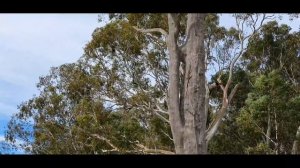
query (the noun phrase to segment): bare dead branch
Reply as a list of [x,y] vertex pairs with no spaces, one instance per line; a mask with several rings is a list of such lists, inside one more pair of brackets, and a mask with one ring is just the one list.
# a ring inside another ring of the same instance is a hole
[[90,135],[100,140],[103,140],[104,141],[112,147],[115,151],[119,151],[119,149],[114,145],[109,141],[111,140],[108,140],[108,139],[104,137],[99,135],[100,134],[92,134]]
[[[241,24],[240,21],[236,16],[236,23],[239,33],[239,39],[241,43],[240,46],[240,51],[234,58],[230,65],[229,76],[227,83],[225,87],[225,90],[229,90],[228,89],[231,83],[232,79],[232,75],[234,66],[237,61],[244,53],[245,49],[244,42],[249,39],[253,37],[256,33],[258,31],[261,29],[263,24],[265,20],[271,17],[266,16],[266,14],[263,14],[263,17],[257,29],[255,24],[256,24],[258,19],[258,15],[256,21],[255,20],[252,26],[253,26],[253,31],[248,36],[244,37],[243,36],[245,20],[244,18]],[[254,20],[252,17],[251,15],[251,19]]]
[[277,146],[277,143],[265,133],[261,127],[259,127],[257,123],[253,121],[253,122],[259,129],[262,134],[268,139],[276,146]]
[[173,138],[167,133],[162,130],[160,131],[166,136],[172,141],[173,141]]
[[157,112],[154,113],[159,117],[159,118],[168,123],[170,123],[170,121]]
[[161,28],[157,28],[145,29],[141,29],[135,26],[133,26],[134,29],[140,32],[145,33],[149,33],[158,32],[162,34],[163,35],[168,36],[168,34],[165,30]]
[[170,114],[168,112],[164,110],[158,105],[156,105],[157,109],[156,111],[160,112],[164,114]]

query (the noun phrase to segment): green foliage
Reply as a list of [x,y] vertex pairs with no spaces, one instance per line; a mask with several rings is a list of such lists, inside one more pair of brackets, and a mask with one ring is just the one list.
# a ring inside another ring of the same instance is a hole
[[[246,105],[241,111],[241,115],[236,119],[239,125],[240,131],[245,132],[251,135],[253,141],[257,141],[260,143],[266,143],[267,139],[271,138],[274,144],[267,145],[272,151],[276,151],[282,153],[290,153],[294,139],[297,128],[299,124],[299,119],[295,113],[294,109],[300,104],[295,103],[295,98],[293,98],[294,93],[291,87],[290,83],[286,82],[283,78],[279,71],[273,71],[266,75],[261,75],[256,81],[253,90],[249,93],[246,101]],[[263,145],[252,144],[257,146],[248,145],[250,147],[245,149],[245,153],[258,152],[263,152]],[[271,131],[270,137],[266,137],[268,125],[270,127]],[[268,123],[268,116],[271,120],[271,123]]]
[[[133,26],[141,28],[162,28],[168,32],[167,16],[163,14],[109,14],[110,21],[104,26],[96,29],[92,34],[92,39],[85,45],[83,56],[75,63],[62,65],[51,69],[49,74],[41,77],[37,86],[40,94],[20,104],[18,113],[13,116],[8,125],[6,136],[6,141],[18,146],[17,140],[25,141],[20,146],[29,153],[40,154],[92,154],[115,153],[143,153],[142,145],[150,149],[160,149],[174,152],[174,147],[169,124],[159,118],[156,113],[168,119],[168,115],[159,111],[167,111],[168,68],[169,58],[164,37],[159,33],[153,33],[149,36],[135,30]],[[299,85],[300,79],[299,32],[290,32],[291,28],[286,25],[280,25],[275,21],[271,21],[263,26],[261,30],[250,39],[242,60],[237,62],[234,68],[232,82],[229,88],[229,92],[239,83],[238,89],[230,104],[228,111],[216,135],[209,144],[209,152],[213,154],[263,154],[290,153],[297,129],[300,124],[300,90]],[[228,69],[232,59],[235,55],[235,50],[240,43],[239,32],[235,27],[227,29],[219,25],[219,15],[209,13],[205,20],[205,46],[208,57],[209,69],[214,68],[216,72],[212,75],[210,84],[216,81],[220,74],[223,86],[228,79],[229,75]],[[210,91],[210,103],[208,125],[213,120],[222,103],[222,89],[218,87]],[[180,26],[178,44],[182,44],[186,37],[186,26],[187,14],[179,14]],[[249,18],[251,14],[238,14],[238,19]],[[265,136],[270,125],[270,138]]]
[[[144,17],[148,22],[138,19],[140,25],[151,26],[160,26],[164,21],[160,19],[166,16],[153,14],[142,16],[138,14],[130,15],[114,15],[108,24],[95,30],[92,36],[92,40],[86,45],[84,55],[75,63],[62,65],[51,69],[50,74],[41,78],[37,86],[40,91],[39,95],[19,105],[19,112],[10,121],[6,135],[7,141],[14,143],[18,138],[25,142],[22,147],[30,153],[41,154],[82,154],[116,152],[121,153],[139,153],[143,150],[136,144],[142,144],[148,148],[169,150],[173,151],[173,144],[170,138],[171,134],[169,125],[157,117],[153,111],[157,103],[163,110],[167,108],[164,102],[160,103],[156,100],[164,97],[167,89],[167,55],[161,45],[153,42],[152,38],[136,32],[132,25],[135,18]],[[129,21],[120,18],[123,17],[128,17]]]
[[[213,153],[261,154],[290,153],[297,129],[299,125],[299,112],[298,108],[299,86],[299,72],[298,68],[299,60],[298,54],[299,32],[290,33],[291,28],[286,25],[279,25],[275,20],[264,25],[259,34],[255,35],[249,42],[249,45],[240,65],[245,66],[245,75],[240,76],[247,76],[241,86],[247,86],[242,90],[238,90],[238,94],[234,97],[233,101],[237,99],[240,104],[232,103],[232,115],[227,116],[227,119],[210,145],[210,152]],[[270,124],[271,128],[270,138],[274,141],[267,144],[267,136],[268,121],[269,115],[271,120]],[[216,90],[211,93],[212,98],[216,98],[216,102],[220,102],[221,90]],[[226,81],[228,74],[222,74],[222,81]],[[219,74],[212,77],[212,81],[216,81]],[[241,75],[234,74],[233,77],[239,76]],[[277,123],[277,134],[275,123]],[[241,78],[237,81],[243,81]]]
[[246,149],[246,153],[249,154],[275,154],[275,152],[270,149],[265,143],[258,143],[257,146],[253,147],[249,147]]

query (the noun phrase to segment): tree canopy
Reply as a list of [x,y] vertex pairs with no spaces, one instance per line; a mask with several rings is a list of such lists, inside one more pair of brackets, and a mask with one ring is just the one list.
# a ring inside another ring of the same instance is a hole
[[[216,14],[195,15],[195,23],[200,29],[193,29],[193,16],[189,14],[109,14],[109,20],[107,24],[94,30],[92,38],[84,47],[84,54],[76,62],[51,68],[50,73],[40,78],[37,87],[40,93],[19,105],[19,112],[14,115],[9,122],[5,137],[7,142],[30,153],[37,154],[102,154],[106,153],[165,154],[179,153],[170,109],[172,97],[176,90],[171,90],[173,70],[178,70],[178,110],[184,112],[181,117],[184,126],[186,138],[189,119],[198,120],[190,117],[188,111],[194,108],[192,102],[202,102],[203,110],[204,119],[200,117],[201,128],[195,131],[202,131],[199,135],[204,137],[208,153],[215,154],[287,154],[294,153],[297,129],[300,125],[300,93],[299,83],[300,79],[299,32],[291,32],[291,28],[285,24],[280,25],[273,16],[262,14],[233,14],[237,24],[230,28],[219,26],[220,15]],[[196,73],[202,74],[204,81],[195,76],[195,81],[203,82],[199,88],[201,94],[196,94],[199,98],[189,102],[187,96],[193,95],[194,91],[187,87],[189,78],[189,66],[193,68],[194,64],[198,68]],[[202,53],[204,65],[192,63],[192,58],[201,58]],[[195,51],[198,55],[192,57],[188,51]],[[171,69],[175,61],[178,69]],[[172,60],[177,53],[179,61]],[[185,141],[184,145],[193,142]],[[203,47],[199,41],[203,40]],[[24,143],[16,143],[20,140]]]

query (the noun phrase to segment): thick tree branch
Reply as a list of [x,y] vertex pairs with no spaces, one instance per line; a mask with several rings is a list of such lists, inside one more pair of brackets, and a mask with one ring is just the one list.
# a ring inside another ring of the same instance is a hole
[[222,118],[224,117],[227,109],[227,105],[229,104],[225,103],[227,104],[222,104],[222,105],[221,109],[216,113],[218,113],[214,120],[213,121],[208,128],[206,132],[206,143],[208,144],[209,142],[215,134],[217,131],[217,129],[221,123]]
[[[207,133],[206,136],[207,144],[215,134],[217,132],[218,128],[220,125],[222,121],[222,119],[225,115],[228,107],[239,86],[239,84],[237,84],[232,90],[227,100],[227,96],[223,98],[223,101],[221,109],[217,112],[217,114],[215,118],[210,125],[206,132]],[[223,91],[223,95],[228,95],[224,92],[227,92],[227,90],[225,90]]]
[[145,33],[149,33],[158,32],[162,34],[163,35],[168,36],[168,34],[165,30],[161,28],[157,28],[145,29],[141,29],[135,26],[133,26],[134,29],[140,32]]
[[223,91],[224,87],[222,84],[221,78],[223,74],[222,70],[223,72],[223,69],[220,70],[217,72],[221,72],[220,73],[216,81],[216,82],[213,83],[208,85],[209,90],[211,90],[219,86],[220,86]]
[[228,102],[230,103],[237,90],[239,86],[239,84],[236,84],[234,88],[232,90],[228,98]]
[[159,105],[156,105],[157,109],[156,111],[160,112],[164,114],[168,114],[169,116],[169,113],[161,108]]

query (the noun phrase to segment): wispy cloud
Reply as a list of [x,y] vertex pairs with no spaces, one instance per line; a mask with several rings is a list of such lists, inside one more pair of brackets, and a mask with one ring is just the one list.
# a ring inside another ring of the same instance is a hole
[[0,117],[7,117],[17,110],[17,105],[33,96],[33,94],[37,93],[36,86],[39,76],[48,74],[50,67],[54,66],[58,66],[65,63],[75,62],[83,53],[83,47],[88,42],[91,37],[91,34],[95,28],[101,26],[97,21],[97,14],[0,14],[0,60],[1,64],[0,69]]
[[[65,63],[75,62],[83,53],[83,48],[90,39],[92,33],[95,28],[101,26],[97,21],[97,14],[12,14],[0,14],[0,63],[1,61],[0,71],[0,142],[5,143],[3,133],[11,115],[17,112],[17,106],[21,103],[31,98],[33,94],[37,94],[36,84],[40,76],[48,74],[50,67],[54,66],[58,66]],[[21,149],[17,151],[13,151],[13,153],[24,153]],[[24,143],[20,140],[17,140],[17,144]]]
[[0,79],[17,84],[23,83],[26,84],[32,84],[32,81],[36,81],[38,76],[47,73],[51,66],[57,66],[61,64],[75,61],[82,55],[84,44],[90,39],[92,31],[98,26],[100,26],[97,22],[97,15],[68,15],[58,14],[54,15],[36,14],[6,14],[4,15],[0,15],[0,39],[0,61],[2,65],[0,68]]
[[13,105],[8,105],[1,102],[0,103],[0,115],[1,117],[5,117],[5,118],[9,117],[13,114],[17,112],[17,110],[15,106]]

